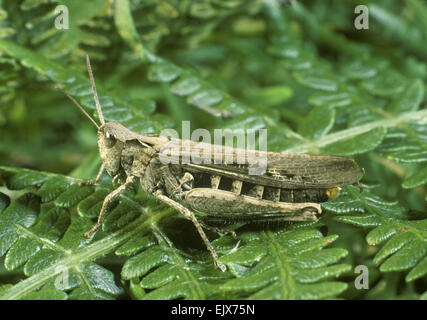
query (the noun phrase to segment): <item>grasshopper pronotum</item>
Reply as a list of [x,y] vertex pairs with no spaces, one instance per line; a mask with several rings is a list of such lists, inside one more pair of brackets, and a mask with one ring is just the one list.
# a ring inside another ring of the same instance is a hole
[[[175,156],[179,158],[190,155],[194,149],[201,147],[199,142],[177,139],[173,139],[158,135],[144,135],[133,132],[117,122],[105,122],[101,109],[88,55],[86,56],[88,70],[100,123],[96,123],[75,99],[60,89],[96,125],[98,132],[98,143],[102,164],[96,179],[86,181],[82,184],[93,184],[98,183],[105,169],[114,181],[125,181],[122,185],[108,194],[104,200],[97,222],[84,236],[88,237],[98,230],[102,223],[108,204],[139,179],[142,188],[192,221],[212,256],[216,267],[224,271],[226,267],[218,263],[218,256],[201,226],[209,228],[203,221],[239,220],[248,221],[315,221],[321,213],[320,203],[336,196],[341,186],[356,183],[362,178],[363,172],[351,158],[321,155],[289,154],[270,152],[263,153],[267,160],[264,173],[259,175],[249,175],[249,162],[241,163],[234,162],[223,164],[206,164],[201,161],[210,159],[198,159],[197,163],[164,164],[159,160],[163,150],[178,150]],[[243,151],[240,149],[209,144],[203,146],[211,149],[211,156],[219,153],[221,157],[229,154],[233,160]],[[193,209],[206,215],[203,219],[196,218]],[[189,146],[184,150],[180,147],[185,143]]]

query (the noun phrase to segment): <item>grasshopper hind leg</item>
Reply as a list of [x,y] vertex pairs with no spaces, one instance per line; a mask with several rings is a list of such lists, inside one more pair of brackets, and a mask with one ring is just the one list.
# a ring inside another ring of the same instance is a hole
[[288,224],[304,222],[314,222],[318,220],[315,211],[305,211],[304,213],[300,214],[279,213],[267,214],[258,214],[241,216],[223,215],[212,215],[204,216],[201,221],[203,225],[207,225],[207,228],[216,228],[216,226],[230,225],[240,223],[251,225],[279,226]]
[[[188,220],[192,221],[202,239],[213,258],[215,267],[222,271],[226,271],[226,266],[218,262],[218,256],[215,250],[211,244],[202,227],[202,224],[197,219],[192,211],[179,203],[176,200],[182,199],[184,195],[183,189],[191,189],[194,179],[194,177],[189,173],[184,174],[182,178],[179,181],[171,172],[169,166],[165,165],[159,168],[162,175],[163,186],[166,190],[153,188],[153,194],[155,197],[176,210],[186,217]],[[151,181],[151,185],[154,186],[154,177],[150,176],[149,170],[147,171],[148,177],[147,181]]]
[[283,214],[278,213],[240,216],[220,215],[210,215],[201,217],[200,221],[204,228],[221,233],[231,232],[224,228],[227,226],[238,226],[238,228],[242,227],[246,230],[256,231],[263,230],[279,230],[291,228],[291,227],[302,223],[310,225],[314,224],[318,221],[315,212],[309,213],[307,212],[299,217],[287,213]]
[[198,232],[205,244],[207,248],[210,252],[213,258],[215,267],[222,271],[226,271],[226,266],[218,262],[218,256],[215,250],[211,244],[204,231],[201,225],[192,211],[170,198],[163,194],[162,190],[160,189],[153,193],[155,197],[171,207],[175,209],[182,214],[188,219],[192,221]]

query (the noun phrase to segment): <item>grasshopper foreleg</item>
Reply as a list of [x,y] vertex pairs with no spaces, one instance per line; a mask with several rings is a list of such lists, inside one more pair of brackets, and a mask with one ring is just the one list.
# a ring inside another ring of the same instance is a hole
[[93,185],[97,183],[101,180],[101,178],[105,170],[105,165],[103,162],[102,164],[95,179],[84,180],[79,182],[78,185],[80,186],[89,185]]
[[163,194],[162,190],[157,190],[154,194],[154,196],[163,202],[176,210],[185,216],[187,219],[192,221],[198,232],[205,244],[207,248],[210,252],[213,258],[215,267],[222,271],[226,271],[226,267],[218,262],[218,256],[215,250],[211,244],[204,231],[201,225],[197,219],[192,211],[173,200]]
[[129,176],[124,184],[120,186],[107,195],[104,200],[103,203],[97,222],[91,229],[84,234],[85,237],[89,238],[91,234],[95,232],[101,227],[105,214],[108,204],[116,198],[122,193],[129,187],[133,185],[135,181],[135,177],[133,176]]

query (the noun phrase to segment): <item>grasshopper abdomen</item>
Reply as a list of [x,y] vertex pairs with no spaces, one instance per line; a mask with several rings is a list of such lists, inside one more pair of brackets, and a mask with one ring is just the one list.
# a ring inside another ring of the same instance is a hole
[[256,198],[260,200],[265,200],[285,202],[295,203],[314,202],[318,203],[327,201],[330,197],[328,195],[328,191],[331,188],[303,188],[299,189],[295,188],[283,188],[267,186],[260,184],[256,184],[249,182],[213,174],[208,173],[192,172],[190,171],[194,178],[194,180],[192,184],[193,188],[208,188],[221,190],[231,192]]

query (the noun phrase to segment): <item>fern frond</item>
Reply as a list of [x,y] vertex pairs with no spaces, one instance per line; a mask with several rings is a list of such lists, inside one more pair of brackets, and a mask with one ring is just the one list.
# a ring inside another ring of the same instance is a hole
[[405,271],[410,270],[406,277],[406,281],[412,281],[424,276],[427,272],[427,268],[425,256],[427,252],[427,219],[417,220],[407,220],[407,213],[405,209],[396,202],[386,201],[371,192],[372,187],[364,186],[365,191],[361,193],[354,187],[347,187],[339,197],[323,205],[327,210],[339,215],[335,220],[365,228],[373,229],[366,236],[366,240],[368,244],[374,246],[385,243],[375,256],[374,261],[375,265],[380,265],[380,270],[384,272],[399,271]]
[[[242,234],[243,245],[233,253],[224,255],[221,259],[232,271],[224,273],[214,269],[209,254],[204,250],[194,255],[176,248],[165,232],[156,225],[169,214],[171,210],[151,216],[141,215],[141,205],[125,196],[113,207],[105,220],[103,229],[108,232],[118,231],[93,243],[82,235],[93,225],[89,217],[97,214],[108,189],[101,185],[97,186],[77,187],[78,179],[34,171],[1,167],[0,172],[1,181],[11,190],[29,190],[13,201],[3,193],[0,198],[1,220],[0,255],[5,255],[5,268],[10,272],[21,267],[28,278],[4,291],[2,298],[25,298],[34,299],[48,297],[61,299],[66,297],[57,290],[63,290],[72,299],[107,298],[118,295],[123,291],[115,283],[112,273],[92,261],[114,251],[120,256],[131,256],[124,264],[121,274],[122,279],[132,281],[136,290],[135,280],[140,279],[138,288],[151,291],[138,297],[146,299],[171,299],[175,298],[200,299],[248,295],[247,291],[260,298],[322,298],[335,296],[347,288],[344,283],[323,281],[348,271],[350,266],[346,264],[335,264],[348,253],[343,249],[321,249],[335,240],[337,236],[323,237],[320,232],[307,225],[305,230],[300,224],[297,231],[266,232]],[[224,237],[219,243],[213,242],[220,252],[229,253],[235,245]],[[251,289],[236,293],[237,283],[247,276]],[[284,289],[281,285],[267,286],[276,280],[277,273],[282,282],[291,278]],[[74,208],[80,216],[70,218],[69,210]],[[261,283],[254,275],[261,271],[265,272]],[[66,282],[62,275],[66,271]]]
[[117,5],[120,9],[116,11],[115,21],[121,35],[134,49],[139,54],[150,63],[148,74],[148,79],[152,81],[166,83],[173,83],[170,89],[173,94],[184,96],[188,96],[187,103],[202,109],[215,116],[229,117],[241,114],[246,110],[245,106],[225,92],[220,91],[207,81],[200,78],[195,72],[178,66],[172,62],[158,56],[151,52],[143,45],[134,23],[129,4],[127,0],[118,1]]
[[[51,61],[41,55],[24,48],[9,41],[0,39],[0,48],[15,58],[21,59],[23,64],[34,69],[42,75],[57,83],[61,83],[65,85],[65,89],[69,94],[73,96],[85,107],[93,110],[97,110],[94,102],[90,84],[88,79],[80,74],[76,73],[65,68],[57,63]],[[122,123],[132,130],[139,132],[151,133],[159,130],[167,124],[171,124],[170,120],[160,116],[148,117],[155,109],[154,101],[148,100],[139,100],[137,106],[121,97],[112,97],[106,94],[100,85],[98,89],[100,102],[103,108],[104,118],[110,121],[117,121]]]
[[219,272],[213,268],[210,259],[204,254],[199,258],[190,255],[174,247],[164,232],[160,228],[155,228],[153,237],[131,240],[116,251],[116,254],[131,253],[133,254],[142,251],[128,259],[124,265],[121,274],[122,278],[126,280],[137,281],[137,285],[141,291],[150,291],[137,296],[142,299],[176,299],[180,298],[189,299],[200,299],[217,298],[222,296],[222,290],[218,284],[231,277],[229,273]]
[[336,264],[339,260],[347,255],[347,251],[340,248],[322,249],[326,246],[336,240],[337,236],[333,235],[325,237],[317,230],[304,230],[269,232],[263,232],[258,234],[236,251],[222,257],[220,261],[226,264],[236,274],[237,278],[228,281],[221,287],[227,292],[242,292],[250,299],[317,299],[333,297],[339,294],[348,287],[345,283],[327,280],[350,270],[351,266],[347,264]]
[[[10,15],[9,20],[18,29],[16,33],[20,34],[19,42],[23,45],[27,43],[33,47],[36,47],[39,52],[52,59],[67,56],[73,58],[78,57],[83,58],[85,53],[89,53],[94,59],[105,60],[106,56],[100,49],[111,47],[112,43],[111,34],[111,14],[109,11],[109,3],[105,0],[99,0],[81,3],[56,0],[38,0],[36,1],[3,1],[4,6]],[[59,5],[65,5],[68,10],[67,15],[68,29],[64,29],[56,28],[55,24],[58,14],[55,10]],[[27,36],[22,37],[23,33]]]
[[[417,0],[369,3],[372,30],[358,31],[353,26],[355,1],[329,1],[335,6],[332,12],[324,2],[316,1],[286,5],[281,1],[206,0],[198,1],[110,1],[2,0],[0,4],[0,162],[0,192],[0,252],[4,266],[0,266],[0,297],[6,299],[113,299],[117,298],[154,299],[316,299],[332,298],[403,299],[422,299],[427,269],[425,200],[427,182],[426,81],[425,47],[426,5]],[[180,120],[191,120],[191,125],[208,129],[268,130],[268,151],[352,156],[365,171],[363,192],[352,186],[345,188],[339,197],[322,204],[324,212],[319,222],[287,225],[276,228],[237,226],[238,239],[208,232],[208,236],[228,271],[224,273],[214,269],[211,258],[191,223],[158,203],[144,192],[122,194],[110,207],[101,230],[90,240],[82,235],[91,227],[106,195],[111,191],[111,179],[105,176],[99,185],[79,187],[77,178],[91,178],[100,163],[93,130],[54,89],[51,84],[59,84],[97,117],[83,57],[86,52],[93,58],[96,82],[106,120],[119,122],[131,130],[141,133],[157,133],[166,128],[179,127]],[[368,266],[370,291],[356,290],[350,270],[360,264]],[[59,4],[67,4],[70,16],[70,30],[59,30],[54,27],[54,9]]]
[[[2,298],[9,299],[23,298],[33,291],[29,298],[45,297],[45,287],[66,290],[70,298],[89,299],[110,298],[124,292],[117,286],[112,272],[91,261],[109,253],[136,234],[143,232],[142,224],[134,219],[145,220],[141,215],[140,205],[125,197],[113,209],[105,224],[108,230],[117,230],[123,226],[123,218],[135,227],[130,229],[126,228],[112,234],[110,238],[88,245],[92,240],[82,236],[93,224],[87,216],[91,215],[90,207],[83,205],[98,195],[99,190],[104,192],[105,188],[83,187],[84,193],[67,193],[79,181],[73,178],[39,172],[1,167],[0,172],[1,181],[11,189],[36,188],[11,201],[9,197],[2,193],[0,198],[1,218],[0,255],[5,255],[5,266],[10,272],[22,266],[24,273],[28,278],[5,291]],[[70,219],[69,208],[77,205],[80,216]],[[48,209],[51,205],[45,205],[53,202],[54,206]],[[115,213],[120,212],[120,220]],[[53,189],[62,191],[53,193]],[[103,198],[97,198],[102,204]],[[51,182],[57,177],[56,183]]]
[[[294,147],[287,147],[281,150],[288,152],[308,152],[343,155],[355,155],[375,150],[380,156],[406,163],[419,163],[421,167],[405,174],[407,178],[402,185],[405,189],[423,185],[427,182],[423,166],[426,162],[427,139],[425,122],[427,118],[427,112],[422,106],[424,99],[424,85],[421,79],[412,80],[397,72],[385,69],[390,63],[385,57],[373,57],[369,46],[362,47],[366,52],[360,55],[354,44],[348,40],[342,40],[339,36],[323,27],[312,13],[307,11],[300,3],[290,10],[313,27],[310,31],[320,33],[318,41],[326,41],[340,51],[346,50],[340,43],[344,41],[352,60],[345,59],[338,64],[343,72],[338,75],[331,72],[333,68],[330,62],[322,60],[303,46],[298,36],[286,22],[285,13],[274,2],[267,2],[266,7],[270,17],[273,31],[277,33],[270,46],[269,52],[279,59],[283,67],[289,70],[301,85],[314,89],[309,101],[314,107],[298,130],[311,138],[305,141],[295,140]],[[334,129],[334,124],[340,126],[346,117],[348,129],[326,134]],[[395,99],[383,99],[383,97],[392,97]]]

